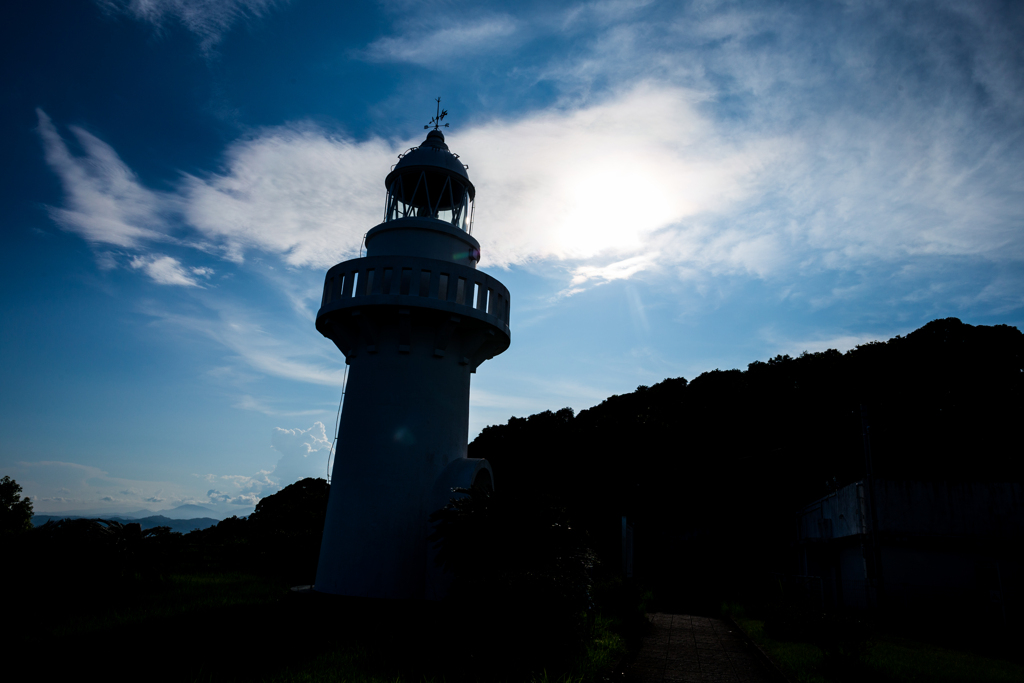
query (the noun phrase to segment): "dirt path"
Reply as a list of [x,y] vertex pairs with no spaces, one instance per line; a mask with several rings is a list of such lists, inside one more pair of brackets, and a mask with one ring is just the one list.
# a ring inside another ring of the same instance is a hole
[[627,676],[629,683],[695,683],[700,682],[731,683],[774,683],[779,679],[763,662],[760,656],[729,622],[712,618],[657,613],[649,615],[653,625],[652,631],[645,637],[640,651]]

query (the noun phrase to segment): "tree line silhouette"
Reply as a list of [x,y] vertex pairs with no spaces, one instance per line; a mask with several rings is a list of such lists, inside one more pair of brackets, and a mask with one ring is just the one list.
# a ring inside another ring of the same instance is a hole
[[1010,325],[974,326],[949,318],[936,320],[903,337],[860,345],[844,354],[834,350],[755,361],[744,370],[712,370],[690,381],[679,377],[613,397],[575,416],[571,409],[544,412],[484,429],[470,445],[469,456],[487,458],[494,468],[496,492],[513,491],[559,501],[586,530],[602,563],[619,565],[621,515],[636,523],[635,569],[663,600],[679,608],[706,609],[759,572],[788,570],[796,509],[865,475],[865,431],[869,436],[874,474],[878,478],[959,481],[1019,481],[1023,470],[1017,431],[1024,404],[1024,334]]
[[[260,501],[253,513],[246,518],[230,517],[209,528],[182,534],[161,526],[143,530],[139,524],[100,519],[69,519],[50,521],[38,527],[13,531],[2,536],[2,547],[7,561],[0,563],[0,574],[9,606],[31,618],[47,619],[50,614],[133,605],[162,589],[173,575],[234,572],[259,575],[284,585],[311,584],[314,578],[328,490],[324,479],[303,479]],[[41,590],[24,590],[25,586],[45,587]]]

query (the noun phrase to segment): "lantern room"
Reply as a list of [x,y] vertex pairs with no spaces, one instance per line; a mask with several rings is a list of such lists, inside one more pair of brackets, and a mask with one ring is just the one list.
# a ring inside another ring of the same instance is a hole
[[472,233],[473,204],[475,197],[475,188],[468,178],[467,167],[460,162],[458,155],[452,153],[445,142],[443,134],[438,130],[431,130],[421,145],[406,151],[384,181],[388,191],[384,223],[404,218],[432,218],[449,224],[467,233]]

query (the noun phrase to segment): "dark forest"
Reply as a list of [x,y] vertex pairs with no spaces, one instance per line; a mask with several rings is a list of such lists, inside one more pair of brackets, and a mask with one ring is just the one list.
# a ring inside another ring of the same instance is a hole
[[657,588],[656,594],[668,607],[706,611],[734,590],[766,571],[788,571],[796,509],[866,474],[868,447],[875,477],[896,480],[1020,482],[1024,465],[1019,444],[1020,417],[1024,411],[1024,334],[1011,326],[972,326],[950,317],[933,321],[908,335],[862,345],[843,354],[834,350],[752,362],[746,370],[711,370],[690,381],[679,377],[613,397],[575,416],[570,408],[509,420],[507,425],[487,427],[470,445],[470,457],[486,457],[494,466],[496,491],[527,492],[563,506],[586,527],[600,558],[617,563],[620,516],[627,515],[636,528],[636,573]]

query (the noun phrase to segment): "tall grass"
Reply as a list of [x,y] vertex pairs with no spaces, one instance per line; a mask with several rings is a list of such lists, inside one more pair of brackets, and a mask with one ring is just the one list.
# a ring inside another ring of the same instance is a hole
[[732,613],[732,617],[744,632],[767,653],[789,679],[801,683],[843,683],[850,680],[892,681],[930,683],[1007,683],[1024,681],[1024,665],[946,647],[941,647],[913,639],[877,633],[869,640],[866,651],[859,663],[859,671],[834,671],[827,668],[825,653],[817,644],[803,642],[789,642],[772,639],[765,634],[763,621]]

